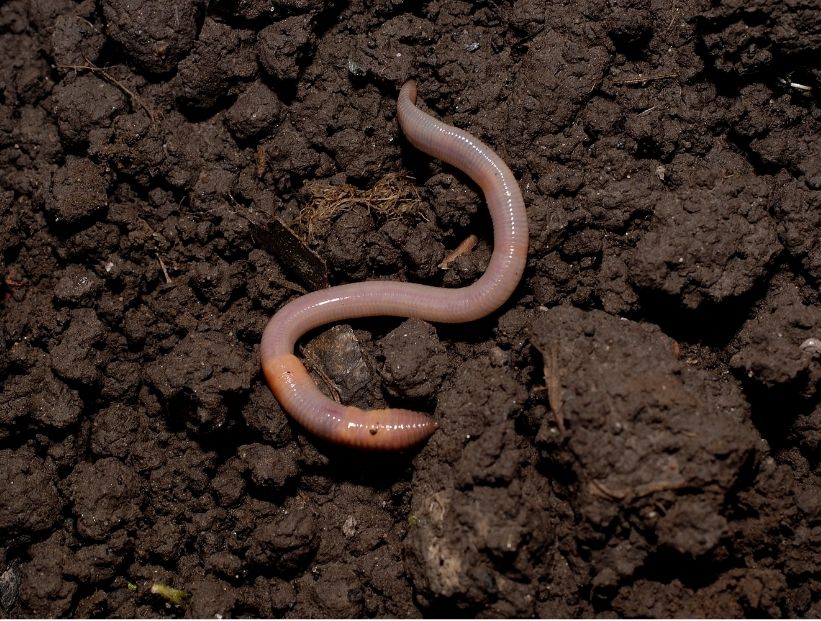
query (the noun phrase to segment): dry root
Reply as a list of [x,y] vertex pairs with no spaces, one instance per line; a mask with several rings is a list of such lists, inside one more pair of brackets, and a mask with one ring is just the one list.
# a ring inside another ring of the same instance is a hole
[[389,219],[418,211],[421,205],[419,194],[410,177],[394,173],[389,173],[383,177],[370,189],[362,190],[347,184],[342,185],[312,184],[307,188],[312,198],[311,203],[301,211],[297,225],[299,232],[310,241],[314,239],[318,226],[345,212],[358,208],[363,208]]

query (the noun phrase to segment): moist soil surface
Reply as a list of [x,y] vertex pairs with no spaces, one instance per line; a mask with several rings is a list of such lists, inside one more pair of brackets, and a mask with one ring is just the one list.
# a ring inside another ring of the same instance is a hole
[[[83,0],[11,0],[0,4],[0,608],[4,616],[335,616],[821,616],[821,316],[818,287],[821,280],[821,11],[813,0],[502,2],[313,2],[309,0]],[[420,106],[496,148],[521,183],[531,224],[526,275],[511,300],[494,315],[464,326],[385,318],[342,323],[306,336],[296,348],[321,388],[336,399],[363,407],[401,406],[431,412],[441,427],[422,448],[399,454],[362,454],[323,444],[303,432],[278,406],[259,371],[258,344],[267,319],[289,299],[315,287],[372,279],[406,280],[453,288],[471,283],[483,272],[492,249],[492,229],[480,192],[462,173],[412,149],[394,118],[397,89],[409,77],[418,80]],[[472,234],[476,246],[453,253]]]

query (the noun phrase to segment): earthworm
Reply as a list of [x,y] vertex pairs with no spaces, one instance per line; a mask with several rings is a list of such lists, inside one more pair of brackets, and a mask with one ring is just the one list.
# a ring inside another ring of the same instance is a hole
[[416,83],[408,80],[401,88],[397,103],[398,122],[407,139],[414,147],[463,171],[479,185],[485,196],[493,223],[494,249],[485,273],[473,284],[462,288],[448,289],[412,283],[372,281],[337,286],[304,295],[289,302],[272,317],[263,332],[260,349],[261,363],[268,384],[281,406],[308,431],[327,441],[359,449],[396,450],[407,448],[429,437],[439,425],[424,413],[394,408],[370,410],[339,404],[323,395],[293,352],[297,340],[308,331],[324,324],[349,319],[383,315],[417,318],[431,322],[454,323],[473,321],[494,311],[506,301],[517,286],[525,267],[528,242],[527,218],[520,189],[511,171],[491,149],[467,132],[439,121],[416,107]]

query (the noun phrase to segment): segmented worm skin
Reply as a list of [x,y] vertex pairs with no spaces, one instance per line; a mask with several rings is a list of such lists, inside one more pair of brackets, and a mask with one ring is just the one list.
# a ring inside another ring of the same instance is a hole
[[293,351],[296,342],[305,332],[324,324],[349,319],[383,315],[419,318],[426,321],[452,323],[472,321],[491,313],[506,301],[517,286],[525,266],[528,241],[527,218],[520,189],[511,171],[491,149],[467,132],[438,121],[415,106],[417,91],[415,81],[408,81],[402,86],[397,103],[398,121],[409,142],[418,149],[463,171],[483,189],[493,222],[494,248],[487,270],[476,282],[463,288],[449,289],[410,283],[373,281],[338,286],[304,295],[288,303],[271,318],[263,333],[260,351],[262,365],[267,382],[282,407],[308,431],[327,441],[361,449],[398,450],[409,447],[429,437],[437,429],[437,423],[426,414],[402,409],[364,410],[334,402],[321,393]]

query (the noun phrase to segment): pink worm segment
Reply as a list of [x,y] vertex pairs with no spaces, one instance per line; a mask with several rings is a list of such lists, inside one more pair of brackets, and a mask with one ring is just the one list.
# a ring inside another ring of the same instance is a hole
[[260,355],[267,382],[282,407],[307,430],[327,441],[361,449],[380,450],[401,450],[428,438],[439,425],[424,413],[401,409],[364,410],[336,403],[322,394],[293,352],[294,344],[304,333],[321,325],[342,320],[381,315],[411,317],[433,322],[454,323],[473,321],[498,309],[515,290],[525,267],[528,243],[527,218],[520,189],[511,171],[491,149],[469,133],[436,120],[415,106],[417,91],[415,81],[408,81],[402,86],[397,103],[398,121],[409,142],[418,149],[463,171],[481,187],[486,198],[494,229],[494,250],[486,272],[474,283],[464,288],[448,289],[412,283],[372,281],[338,286],[304,295],[288,303],[271,318],[262,335]]

